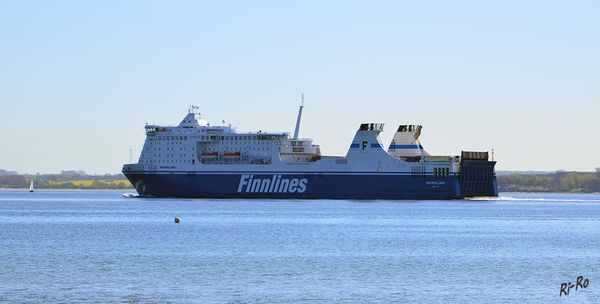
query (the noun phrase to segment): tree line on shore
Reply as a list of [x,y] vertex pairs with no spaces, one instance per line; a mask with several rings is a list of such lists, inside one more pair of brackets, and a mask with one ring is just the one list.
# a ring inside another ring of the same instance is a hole
[[594,172],[557,172],[546,174],[514,174],[497,176],[498,188],[499,192],[561,192],[584,193],[591,193],[600,192],[600,167]]

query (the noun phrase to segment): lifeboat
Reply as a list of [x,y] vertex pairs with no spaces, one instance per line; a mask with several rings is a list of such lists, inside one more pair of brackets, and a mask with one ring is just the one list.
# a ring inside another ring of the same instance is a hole
[[217,158],[218,156],[218,152],[214,152],[206,153],[206,152],[201,154],[201,158],[204,159]]
[[223,154],[223,158],[229,158],[231,159],[240,158],[241,154],[240,152],[234,152],[232,153],[225,153]]

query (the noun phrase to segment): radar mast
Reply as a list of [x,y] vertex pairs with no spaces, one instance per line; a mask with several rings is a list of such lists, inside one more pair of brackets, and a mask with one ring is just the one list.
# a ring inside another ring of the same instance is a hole
[[297,140],[298,136],[300,125],[302,112],[304,105],[304,95],[302,92],[301,97],[301,105],[299,106],[299,110],[296,124],[293,138]]

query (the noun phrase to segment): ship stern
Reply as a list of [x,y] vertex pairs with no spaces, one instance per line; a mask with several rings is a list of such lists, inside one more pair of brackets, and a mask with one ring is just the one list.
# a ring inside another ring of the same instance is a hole
[[497,197],[498,195],[497,183],[495,171],[495,167],[496,161],[488,161],[488,152],[472,152],[464,151],[461,153],[460,174],[459,182],[460,184],[460,192],[462,197]]

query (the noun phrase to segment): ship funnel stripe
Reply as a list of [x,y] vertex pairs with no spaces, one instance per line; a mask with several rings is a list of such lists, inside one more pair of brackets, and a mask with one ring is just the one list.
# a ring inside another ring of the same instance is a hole
[[424,149],[422,145],[391,145],[390,144],[389,149]]
[[[373,143],[369,146],[372,148],[382,148],[382,146],[378,143]],[[352,143],[354,144],[351,144],[350,148],[359,148],[360,146],[360,144],[356,143]]]

